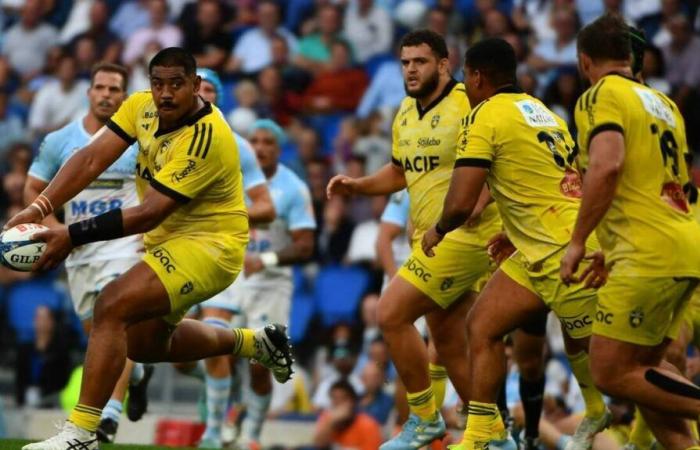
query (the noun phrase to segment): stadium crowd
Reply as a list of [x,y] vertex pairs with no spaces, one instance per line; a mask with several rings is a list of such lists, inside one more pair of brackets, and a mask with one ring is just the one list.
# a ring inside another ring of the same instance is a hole
[[[575,130],[572,111],[584,87],[576,69],[576,31],[606,11],[615,11],[645,31],[650,46],[646,50],[643,73],[648,84],[673,98],[685,116],[690,150],[700,149],[700,13],[696,2],[677,0],[161,0],[0,0],[0,163],[2,174],[0,214],[7,219],[23,208],[22,191],[29,166],[43,137],[85,113],[91,66],[102,60],[122,64],[130,69],[129,93],[148,88],[148,62],[159,49],[180,45],[196,56],[198,65],[216,71],[224,82],[219,106],[233,129],[245,137],[256,118],[270,118],[284,126],[287,137],[280,160],[308,183],[318,224],[313,262],[296,268],[291,330],[297,352],[299,376],[293,386],[274,398],[270,416],[319,414],[318,434],[337,423],[349,423],[344,434],[332,435],[349,448],[358,435],[368,439],[365,449],[377,448],[394,412],[393,388],[396,376],[377,325],[376,306],[383,276],[375,248],[380,219],[388,198],[326,199],[326,182],[337,172],[356,177],[373,172],[390,160],[392,118],[405,93],[395,43],[409,29],[426,26],[447,38],[454,78],[461,79],[462,56],[471,43],[488,36],[505,38],[517,50],[519,86],[543,101]],[[80,358],[86,342],[70,303],[61,270],[32,276],[0,267],[0,319],[9,326],[2,327],[0,363],[16,370],[14,401],[17,406],[52,406]],[[582,402],[566,364],[558,323],[550,319],[546,398],[543,418],[553,431],[542,436],[551,449],[557,446],[558,433],[572,434]],[[628,404],[615,404],[615,427],[596,444],[597,448],[619,448],[633,411]],[[509,378],[508,401],[518,422],[517,368],[513,367]],[[445,404],[445,417],[456,427],[457,394],[450,392]],[[700,375],[700,361],[689,359],[690,376]]]

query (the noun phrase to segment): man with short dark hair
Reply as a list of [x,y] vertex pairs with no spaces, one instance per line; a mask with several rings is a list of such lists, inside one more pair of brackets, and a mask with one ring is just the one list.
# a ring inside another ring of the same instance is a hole
[[[461,120],[471,111],[464,87],[450,76],[447,46],[442,36],[428,30],[418,30],[408,34],[402,39],[400,57],[407,94],[394,120],[392,161],[373,174],[358,179],[339,174],[331,180],[327,188],[328,195],[386,195],[408,187],[411,219],[414,229],[412,253],[384,291],[378,307],[379,323],[400,377],[406,387],[410,416],[399,435],[382,445],[381,450],[418,449],[441,437],[446,429],[439,411],[444,397],[445,375],[446,370],[461,398],[468,400],[468,363],[466,349],[466,316],[473,298],[476,283],[491,270],[485,246],[489,238],[500,231],[501,223],[494,205],[487,205],[484,201],[470,223],[450,233],[436,258],[427,258],[418,245],[420,238],[438,218],[440,203],[444,200],[456,153]],[[425,314],[440,361],[444,366],[432,365],[429,372],[427,348],[413,323]]]
[[88,145],[74,155],[30,206],[12,218],[6,226],[38,222],[84,189],[102,172],[121,156],[131,143],[139,142],[136,187],[141,201],[138,206],[116,209],[76,223],[37,233],[34,238],[47,243],[45,251],[32,269],[44,270],[56,267],[76,246],[143,233],[146,251],[143,260],[103,288],[96,301],[79,402],[58,434],[42,442],[25,446],[24,450],[93,450],[98,447],[95,433],[101,412],[123,368],[126,356],[137,361],[187,361],[231,353],[255,360],[269,368],[280,383],[290,379],[292,362],[285,327],[271,324],[258,330],[216,328],[201,322],[182,319],[190,307],[220,292],[233,282],[243,267],[243,258],[248,239],[248,222],[244,201],[239,159],[234,138],[220,111],[199,97],[200,78],[196,74],[196,61],[182,48],[167,48],[156,54],[149,64],[151,90],[137,93],[128,98]]
[[[476,106],[463,121],[452,178],[439,221],[423,235],[422,249],[430,257],[437,257],[449,234],[472,215],[486,181],[501,214],[505,232],[516,250],[495,272],[473,306],[468,319],[468,338],[471,369],[467,426],[463,440],[457,449],[496,448],[513,448],[513,443],[503,425],[496,402],[505,374],[503,336],[550,309],[558,316],[562,324],[568,357],[586,403],[586,415],[566,448],[570,450],[590,450],[594,435],[609,425],[611,418],[601,395],[593,386],[586,351],[595,312],[596,292],[588,284],[599,285],[604,275],[594,270],[596,265],[589,265],[581,276],[593,273],[586,283],[566,287],[558,277],[559,261],[571,237],[571,231],[580,203],[580,177],[576,162],[577,151],[564,121],[553,113],[540,101],[515,87],[517,62],[513,48],[503,39],[486,39],[472,46],[465,55],[465,81],[470,102]],[[598,249],[597,241],[590,239],[586,246],[592,253]]]
[[[38,154],[30,167],[24,190],[25,205],[31,204],[56,175],[63,164],[79,149],[85,146],[119,108],[127,96],[128,73],[124,67],[106,63],[93,66],[90,86],[87,92],[90,107],[87,115],[48,135],[43,141]],[[90,334],[94,306],[100,291],[104,286],[138,262],[142,255],[143,241],[137,236],[131,236],[109,242],[93,243],[74,250],[66,261],[66,268],[71,296],[77,314],[82,322],[86,335]],[[117,161],[98,177],[97,181],[75,196],[64,207],[65,223],[69,225],[116,208],[137,206],[138,202],[135,184],[135,175],[138,147],[132,145]],[[104,442],[112,442],[117,431],[127,387],[131,381],[129,408],[129,417],[133,420],[140,419],[146,408],[145,388],[152,371],[150,366],[145,374],[143,365],[127,360],[121,376],[107,405],[102,412],[102,418],[98,431],[98,438]],[[42,222],[48,226],[60,226],[61,222],[51,213]]]
[[683,312],[700,278],[700,226],[695,220],[683,192],[683,184],[687,169],[682,149],[683,127],[666,98],[635,80],[630,67],[631,55],[629,27],[617,16],[605,15],[583,29],[578,38],[579,69],[584,77],[593,85],[578,101],[575,113],[579,144],[588,166],[583,186],[583,200],[567,251],[561,262],[561,279],[570,283],[585,251],[581,245],[595,229],[611,270],[607,284],[600,290],[590,349],[593,378],[597,386],[607,394],[635,402],[660,443],[669,450],[698,448],[685,419],[696,420],[700,414],[700,390],[662,361],[669,343],[677,337],[684,318]]

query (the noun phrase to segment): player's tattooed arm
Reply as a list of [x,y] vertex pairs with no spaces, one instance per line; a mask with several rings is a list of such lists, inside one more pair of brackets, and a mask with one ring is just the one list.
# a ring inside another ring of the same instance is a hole
[[615,130],[607,130],[594,135],[589,142],[589,160],[588,169],[583,181],[583,196],[571,241],[561,262],[560,276],[566,284],[579,281],[575,274],[581,261],[584,257],[586,250],[585,243],[589,236],[593,232],[608,210],[613,200],[625,157],[625,147],[623,134]]

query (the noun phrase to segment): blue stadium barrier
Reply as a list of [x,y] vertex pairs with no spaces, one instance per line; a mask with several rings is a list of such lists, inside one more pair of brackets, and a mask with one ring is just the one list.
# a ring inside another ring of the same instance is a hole
[[315,293],[316,305],[324,326],[331,326],[341,322],[354,323],[357,319],[357,309],[363,294],[367,291],[370,279],[369,274],[360,267],[350,267],[332,266],[321,269],[316,280]]
[[292,343],[297,344],[303,341],[315,311],[315,304],[313,295],[306,292],[295,292],[292,297],[291,308],[289,322],[289,335]]
[[35,336],[33,323],[36,309],[40,306],[46,306],[55,311],[59,310],[63,307],[64,297],[63,292],[55,288],[53,279],[39,280],[35,279],[17,283],[10,288],[7,297],[7,304],[8,322],[16,334],[17,341],[22,343],[27,342],[32,342]]

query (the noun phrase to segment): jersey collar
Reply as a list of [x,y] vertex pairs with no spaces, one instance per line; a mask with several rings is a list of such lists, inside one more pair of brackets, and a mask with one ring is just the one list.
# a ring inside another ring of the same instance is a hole
[[617,71],[613,71],[606,73],[602,78],[606,76],[616,75],[639,84],[639,80]]
[[154,135],[154,137],[158,137],[172,132],[182,127],[186,126],[190,126],[194,124],[198,121],[203,117],[209,114],[213,111],[211,103],[205,101],[204,106],[194,114],[183,119],[178,123],[172,127],[165,129],[161,129],[160,127]]
[[512,84],[504,86],[500,87],[497,91],[496,89],[495,95],[504,93],[517,94],[525,92],[515,84]]
[[438,97],[434,100],[423,110],[420,105],[420,104],[416,98],[416,107],[418,112],[419,120],[433,108],[439,104],[451,91],[457,84],[457,82],[455,79],[451,78],[446,85],[443,90]]

